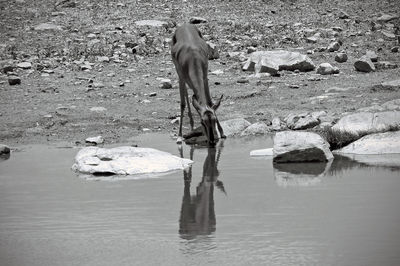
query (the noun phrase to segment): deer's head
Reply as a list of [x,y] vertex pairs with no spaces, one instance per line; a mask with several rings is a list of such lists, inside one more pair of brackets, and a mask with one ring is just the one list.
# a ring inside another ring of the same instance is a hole
[[199,114],[200,115],[203,134],[205,135],[209,144],[209,145],[213,146],[217,143],[218,139],[217,129],[216,131],[217,118],[215,112],[218,108],[221,102],[222,98],[222,95],[221,98],[214,104],[211,107],[206,105],[200,105],[196,98],[194,96],[192,101],[193,105]]

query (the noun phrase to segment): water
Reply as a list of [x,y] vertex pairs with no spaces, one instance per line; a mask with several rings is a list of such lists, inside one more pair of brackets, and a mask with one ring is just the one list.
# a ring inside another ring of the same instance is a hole
[[[272,147],[272,141],[268,137],[248,140],[226,139],[217,164],[218,150],[193,149],[193,158],[195,163],[190,171],[180,171],[150,179],[97,181],[81,178],[69,170],[78,149],[63,149],[47,146],[25,146],[22,151],[13,153],[9,159],[0,161],[0,265],[247,265],[400,265],[400,173],[398,169],[386,167],[372,167],[342,158],[330,164],[306,164],[274,167],[270,158],[249,158],[249,152],[254,149]],[[177,147],[171,140],[163,136],[147,135],[136,142],[141,146],[153,147],[179,155]],[[190,158],[190,146],[183,146],[184,157]]]

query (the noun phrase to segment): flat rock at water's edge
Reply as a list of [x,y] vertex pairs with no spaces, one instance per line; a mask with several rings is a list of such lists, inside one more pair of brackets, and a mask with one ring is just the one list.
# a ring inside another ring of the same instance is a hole
[[150,148],[140,148],[136,147],[122,146],[123,147],[109,148],[87,147],[79,151],[75,158],[75,162],[72,167],[73,170],[84,174],[104,174],[108,175],[112,174],[121,175],[147,174],[160,173],[176,170],[180,170],[189,166],[193,161],[175,156],[169,153]]
[[400,154],[400,130],[391,132],[372,134],[365,136],[350,144],[338,150],[333,151],[339,154],[396,154]]

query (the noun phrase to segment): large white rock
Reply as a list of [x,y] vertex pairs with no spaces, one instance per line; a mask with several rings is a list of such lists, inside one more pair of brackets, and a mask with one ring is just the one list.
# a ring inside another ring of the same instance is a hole
[[224,134],[227,136],[231,136],[239,134],[249,126],[252,124],[248,121],[242,118],[236,118],[238,119],[234,119],[223,121],[222,120],[221,125],[224,131]]
[[267,72],[273,75],[277,74],[278,71],[283,70],[289,70],[293,71],[297,69],[304,72],[307,71],[311,71],[315,69],[315,65],[309,57],[301,54],[297,52],[293,52],[281,50],[274,51],[258,51],[252,53],[243,67],[243,70],[248,71],[254,71],[257,73]]
[[387,131],[396,127],[400,127],[400,111],[386,111],[384,112],[378,112],[374,113],[370,112],[363,112],[350,114],[341,118],[332,128],[332,130],[341,132],[346,133],[351,133],[356,134],[361,133],[370,133],[383,132]]
[[75,157],[75,162],[72,167],[73,170],[85,174],[105,174],[128,175],[145,174],[162,173],[170,171],[183,169],[189,166],[193,161],[175,156],[169,153],[150,148],[140,148],[136,147],[122,146],[123,147],[109,148],[88,147],[80,150]]
[[373,134],[367,135],[348,145],[347,146],[335,151],[335,153],[342,154],[393,154],[397,153],[400,154],[400,131],[393,131],[395,132],[390,132]]
[[319,162],[327,161],[333,159],[333,155],[329,148],[329,144],[319,135],[315,133],[309,132],[304,132],[285,131],[276,133],[274,140],[274,144],[273,151],[274,149],[273,161],[278,163],[295,162],[304,162],[321,161]]

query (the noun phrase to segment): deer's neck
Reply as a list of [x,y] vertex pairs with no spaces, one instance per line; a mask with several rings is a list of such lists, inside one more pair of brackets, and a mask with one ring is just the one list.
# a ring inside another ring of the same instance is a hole
[[212,102],[210,94],[208,87],[205,86],[205,87],[195,92],[196,98],[200,105],[206,107],[206,106],[211,107],[212,107]]

